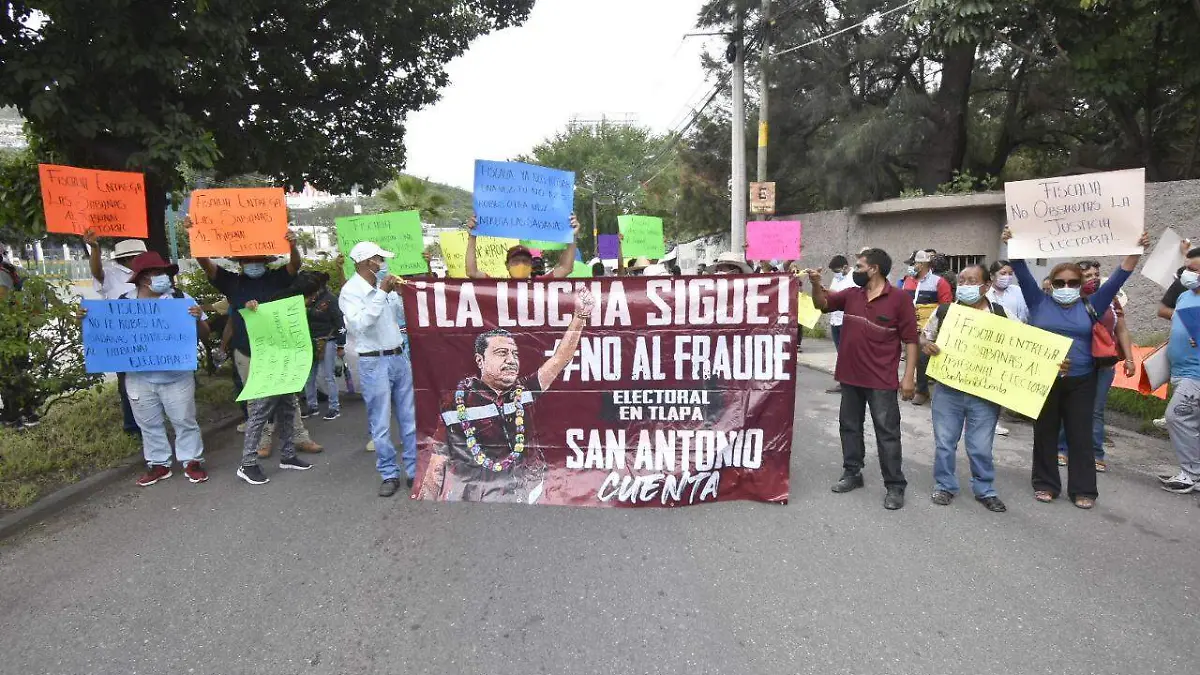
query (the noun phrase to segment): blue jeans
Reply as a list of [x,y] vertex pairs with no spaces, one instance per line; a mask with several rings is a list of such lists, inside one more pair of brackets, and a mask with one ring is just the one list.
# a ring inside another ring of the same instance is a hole
[[126,382],[126,373],[117,373],[118,390],[123,414],[123,431],[130,433],[141,433],[140,429],[135,417],[129,397],[127,393]]
[[360,386],[367,408],[369,432],[375,447],[378,471],[384,480],[399,478],[399,470],[396,459],[397,453],[390,436],[390,419],[394,414],[403,448],[403,460],[406,477],[414,478],[416,474],[417,453],[414,391],[411,364],[408,354],[400,355],[365,357],[359,357]]
[[[1095,460],[1104,460],[1105,456],[1104,446],[1105,434],[1105,415],[1108,393],[1112,386],[1115,376],[1115,367],[1097,369],[1097,389],[1093,409],[1092,435]],[[1069,455],[1064,428],[1059,429],[1058,450],[1060,454]]]
[[130,374],[126,380],[126,388],[137,424],[141,430],[144,459],[148,465],[170,467],[172,463],[172,449],[168,438],[165,421],[169,419],[176,435],[174,455],[182,465],[195,461],[202,461],[203,447],[201,430],[196,419],[195,390],[195,378],[190,372],[186,377],[169,384],[152,384],[136,374]]
[[939,384],[932,400],[932,414],[935,442],[934,475],[935,489],[957,494],[960,486],[954,469],[958,443],[965,429],[965,447],[972,474],[971,485],[974,494],[978,499],[997,495],[994,485],[995,472],[992,452],[995,428],[999,417],[1000,407],[994,403],[949,387]]
[[324,351],[313,364],[305,388],[306,407],[310,410],[316,410],[319,406],[317,388],[318,372],[327,385],[328,401],[328,410],[333,411],[340,411],[338,384],[334,375],[334,367],[337,355],[338,346],[334,340],[326,340]]

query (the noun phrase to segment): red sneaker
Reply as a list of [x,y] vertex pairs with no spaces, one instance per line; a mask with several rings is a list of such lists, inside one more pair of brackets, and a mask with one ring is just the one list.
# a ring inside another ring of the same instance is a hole
[[158,482],[171,477],[172,473],[169,467],[156,465],[150,467],[148,471],[136,481],[137,485],[144,487],[151,486]]
[[196,460],[188,463],[184,469],[184,473],[191,483],[201,483],[208,481],[208,475],[202,464]]

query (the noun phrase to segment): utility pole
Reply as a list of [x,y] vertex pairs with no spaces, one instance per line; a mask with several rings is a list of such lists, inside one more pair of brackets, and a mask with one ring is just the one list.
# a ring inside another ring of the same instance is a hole
[[744,8],[741,4],[743,0],[735,0],[735,25],[730,48],[733,69],[732,80],[732,95],[731,220],[731,248],[733,253],[741,254],[744,250],[747,211],[748,189],[746,174],[746,153],[744,87]]
[[760,98],[757,164],[757,182],[767,182],[767,167],[769,128],[769,75],[771,40],[772,35],[770,14],[771,8],[771,0],[762,0],[761,14],[762,28],[762,43],[759,64],[760,75],[759,94]]

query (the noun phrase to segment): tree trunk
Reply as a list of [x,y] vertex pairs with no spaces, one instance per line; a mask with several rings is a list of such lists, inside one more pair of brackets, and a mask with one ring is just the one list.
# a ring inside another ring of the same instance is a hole
[[147,170],[145,174],[147,216],[148,224],[148,237],[146,241],[147,249],[159,252],[165,259],[170,259],[170,248],[166,228],[165,217],[168,199],[167,192],[163,181],[153,171]]
[[933,110],[930,116],[935,130],[924,142],[926,150],[920,154],[917,167],[917,186],[928,194],[934,193],[940,185],[951,180],[954,171],[961,168],[966,151],[967,139],[967,110],[976,49],[976,44],[964,44],[947,48],[943,64],[940,86],[933,100]]

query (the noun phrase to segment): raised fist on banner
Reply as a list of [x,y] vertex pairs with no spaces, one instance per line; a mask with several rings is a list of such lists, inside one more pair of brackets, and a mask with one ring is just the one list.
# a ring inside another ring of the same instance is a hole
[[589,318],[595,304],[595,299],[588,288],[584,287],[578,289],[575,294],[575,315],[581,318]]

